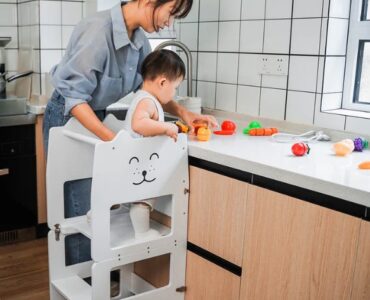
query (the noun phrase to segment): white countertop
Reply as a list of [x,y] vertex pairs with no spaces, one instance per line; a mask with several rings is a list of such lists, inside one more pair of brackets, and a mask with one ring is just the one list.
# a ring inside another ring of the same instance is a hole
[[209,142],[189,141],[189,155],[201,159],[237,169],[322,193],[370,207],[370,170],[359,170],[357,166],[362,162],[370,159],[370,149],[363,152],[355,152],[345,157],[336,157],[331,149],[333,142],[318,142],[309,144],[311,149],[310,154],[302,157],[295,157],[291,152],[291,143],[276,143],[269,137],[253,137],[242,134],[240,129],[234,136],[223,136],[213,135]]

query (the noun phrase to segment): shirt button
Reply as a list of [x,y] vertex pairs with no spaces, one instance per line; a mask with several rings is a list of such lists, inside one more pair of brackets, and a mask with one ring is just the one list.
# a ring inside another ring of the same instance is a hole
[[128,69],[131,71],[134,69],[131,67]]

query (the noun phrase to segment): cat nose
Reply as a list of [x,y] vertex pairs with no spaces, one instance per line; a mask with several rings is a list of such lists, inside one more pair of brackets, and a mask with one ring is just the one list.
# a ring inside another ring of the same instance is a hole
[[145,177],[147,173],[148,172],[144,170],[142,173],[143,176]]

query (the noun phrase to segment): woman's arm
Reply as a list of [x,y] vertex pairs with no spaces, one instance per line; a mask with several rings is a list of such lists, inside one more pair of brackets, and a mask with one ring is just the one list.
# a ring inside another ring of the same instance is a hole
[[178,129],[176,125],[172,123],[169,123],[153,120],[153,118],[156,112],[156,107],[152,100],[148,99],[144,99],[138,103],[132,117],[131,126],[135,132],[144,136],[168,135],[176,140],[177,136]]
[[108,128],[100,121],[91,108],[87,103],[83,103],[77,105],[72,108],[71,113],[80,123],[99,138],[104,141],[110,141],[114,138],[116,134]]

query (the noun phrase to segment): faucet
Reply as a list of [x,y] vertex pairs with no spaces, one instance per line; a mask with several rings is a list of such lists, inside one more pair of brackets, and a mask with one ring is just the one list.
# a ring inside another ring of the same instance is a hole
[[179,41],[175,40],[170,40],[172,41],[166,41],[158,45],[155,49],[156,50],[160,50],[166,47],[171,46],[176,46],[184,51],[187,59],[187,90],[188,96],[192,97],[193,96],[192,89],[192,57],[189,48],[184,44]]

